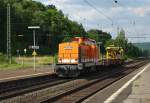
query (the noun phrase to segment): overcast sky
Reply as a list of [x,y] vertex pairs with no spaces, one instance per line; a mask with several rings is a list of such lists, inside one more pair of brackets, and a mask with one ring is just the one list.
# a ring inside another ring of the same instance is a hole
[[[114,39],[115,36],[116,38],[117,29],[118,27],[124,29],[126,33],[126,37],[128,37],[128,40],[132,42],[150,42],[150,0],[36,0],[34,1],[39,1],[46,5],[54,4],[57,8],[62,10],[66,16],[67,15],[71,20],[79,21],[78,22],[83,24],[84,28],[87,30],[94,28],[101,29],[104,31],[110,32]],[[118,1],[118,3],[113,2],[115,1]],[[132,37],[138,37],[136,38],[130,38]],[[139,38],[139,37],[143,37],[144,38]]]

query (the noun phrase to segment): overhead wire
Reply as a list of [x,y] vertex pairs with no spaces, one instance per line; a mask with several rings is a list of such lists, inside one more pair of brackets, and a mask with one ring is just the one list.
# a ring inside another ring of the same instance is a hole
[[[131,21],[129,19],[130,23],[134,29],[134,33],[137,34],[136,29],[136,21],[135,20]],[[125,8],[126,7],[117,1],[119,0],[114,0],[112,1],[120,6]],[[132,33],[127,30],[126,31],[130,34]],[[135,1],[136,0],[134,0],[134,1]],[[127,18],[127,20],[128,20],[128,19]]]
[[102,15],[110,21],[111,21],[112,27],[114,25],[113,20],[108,16],[106,14],[101,11],[103,10],[98,9],[92,4],[87,0],[84,0],[84,2],[94,9],[101,15]]
[[[139,36],[137,36],[131,37],[131,38],[144,38],[146,37],[142,37],[138,35],[137,31],[136,30],[136,21],[134,20],[132,21],[130,21],[130,23],[132,26],[134,30],[135,31],[131,32],[126,29],[125,31],[129,33],[130,34],[134,33],[133,32]],[[127,7],[118,2],[118,0],[113,0],[114,3],[121,7],[125,8]],[[135,4],[136,3],[138,5],[139,5],[136,0],[133,0]],[[130,37],[128,37],[126,38],[130,38]]]
[[[116,24],[114,26],[114,22],[112,18],[107,15],[105,15],[107,14],[102,11],[104,10],[100,10],[102,9],[96,7],[91,3],[87,0],[84,0],[84,2],[96,11],[99,12],[97,13],[105,17],[105,19],[109,20],[111,23],[112,31],[114,30],[115,32],[116,30],[113,29],[117,29],[115,28]],[[101,28],[102,30],[102,25]],[[111,32],[112,33],[113,35],[113,32]],[[99,24],[98,23],[98,25],[99,25]]]

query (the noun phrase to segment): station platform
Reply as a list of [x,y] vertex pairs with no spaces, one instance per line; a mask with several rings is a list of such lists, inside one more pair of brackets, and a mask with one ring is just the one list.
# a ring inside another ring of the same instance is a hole
[[8,81],[20,79],[33,77],[45,75],[53,74],[54,73],[54,69],[52,69],[52,66],[44,66],[42,67],[37,67],[34,71],[34,68],[19,69],[13,70],[1,70],[0,73],[0,83],[6,81]]
[[130,88],[131,88],[131,92],[127,98],[122,101],[124,103],[150,103],[150,65],[137,79],[133,82]]
[[150,103],[150,63],[149,63],[139,69],[138,71],[132,73],[116,82],[111,85],[112,86],[107,87],[101,91],[98,92],[94,95],[90,97],[81,103]]

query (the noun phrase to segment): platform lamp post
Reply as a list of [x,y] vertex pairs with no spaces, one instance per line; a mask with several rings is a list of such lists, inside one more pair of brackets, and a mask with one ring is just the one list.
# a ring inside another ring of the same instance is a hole
[[[33,63],[34,71],[36,71],[35,67],[35,63],[36,57],[35,59],[36,53],[36,49],[37,49],[35,37],[35,30],[40,29],[40,26],[28,26],[28,30],[29,29],[33,30],[33,44],[32,49],[34,50],[32,56],[33,54],[34,60],[34,65]],[[39,48],[39,47],[38,46],[38,48]]]

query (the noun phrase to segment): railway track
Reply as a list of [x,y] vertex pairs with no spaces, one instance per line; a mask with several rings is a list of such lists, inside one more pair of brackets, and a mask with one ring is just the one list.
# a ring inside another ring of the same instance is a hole
[[[37,77],[27,80],[11,81],[12,83],[9,82],[5,85],[0,84],[0,101],[6,103],[8,102],[13,103],[13,102],[18,103],[25,101],[28,103],[35,103],[40,102],[44,103],[51,102],[62,103],[68,101],[70,102],[68,103],[79,102],[80,102],[87,98],[93,94],[111,84],[116,81],[120,79],[131,72],[132,72],[138,68],[146,63],[145,61],[139,62],[141,61],[135,61],[137,62],[132,62],[125,64],[124,68],[118,68],[104,71],[101,73],[95,73],[94,76],[87,76],[87,75],[79,77],[79,79],[64,79],[58,78],[54,75],[51,75],[43,77]],[[90,92],[87,91],[92,91]],[[14,81],[14,85],[13,83]],[[71,100],[72,98],[72,102]]]
[[142,61],[144,62],[136,63],[134,64],[136,65],[129,67],[131,68],[125,69],[125,68],[122,70],[118,72],[111,73],[111,75],[106,75],[101,78],[100,76],[100,78],[87,83],[83,85],[81,85],[73,89],[58,95],[53,98],[48,98],[50,99],[40,102],[43,103],[49,103],[47,102],[52,103],[80,103],[97,92],[105,88],[115,82],[119,80],[127,75],[132,72],[136,70],[147,63],[149,62],[147,61]]
[[71,81],[68,79],[67,80],[59,78],[54,74],[50,75],[48,75],[36,77],[23,79],[16,80],[5,82],[0,83],[0,101],[5,99],[13,97],[24,94],[34,91],[38,90],[52,86],[67,82],[67,81]]

